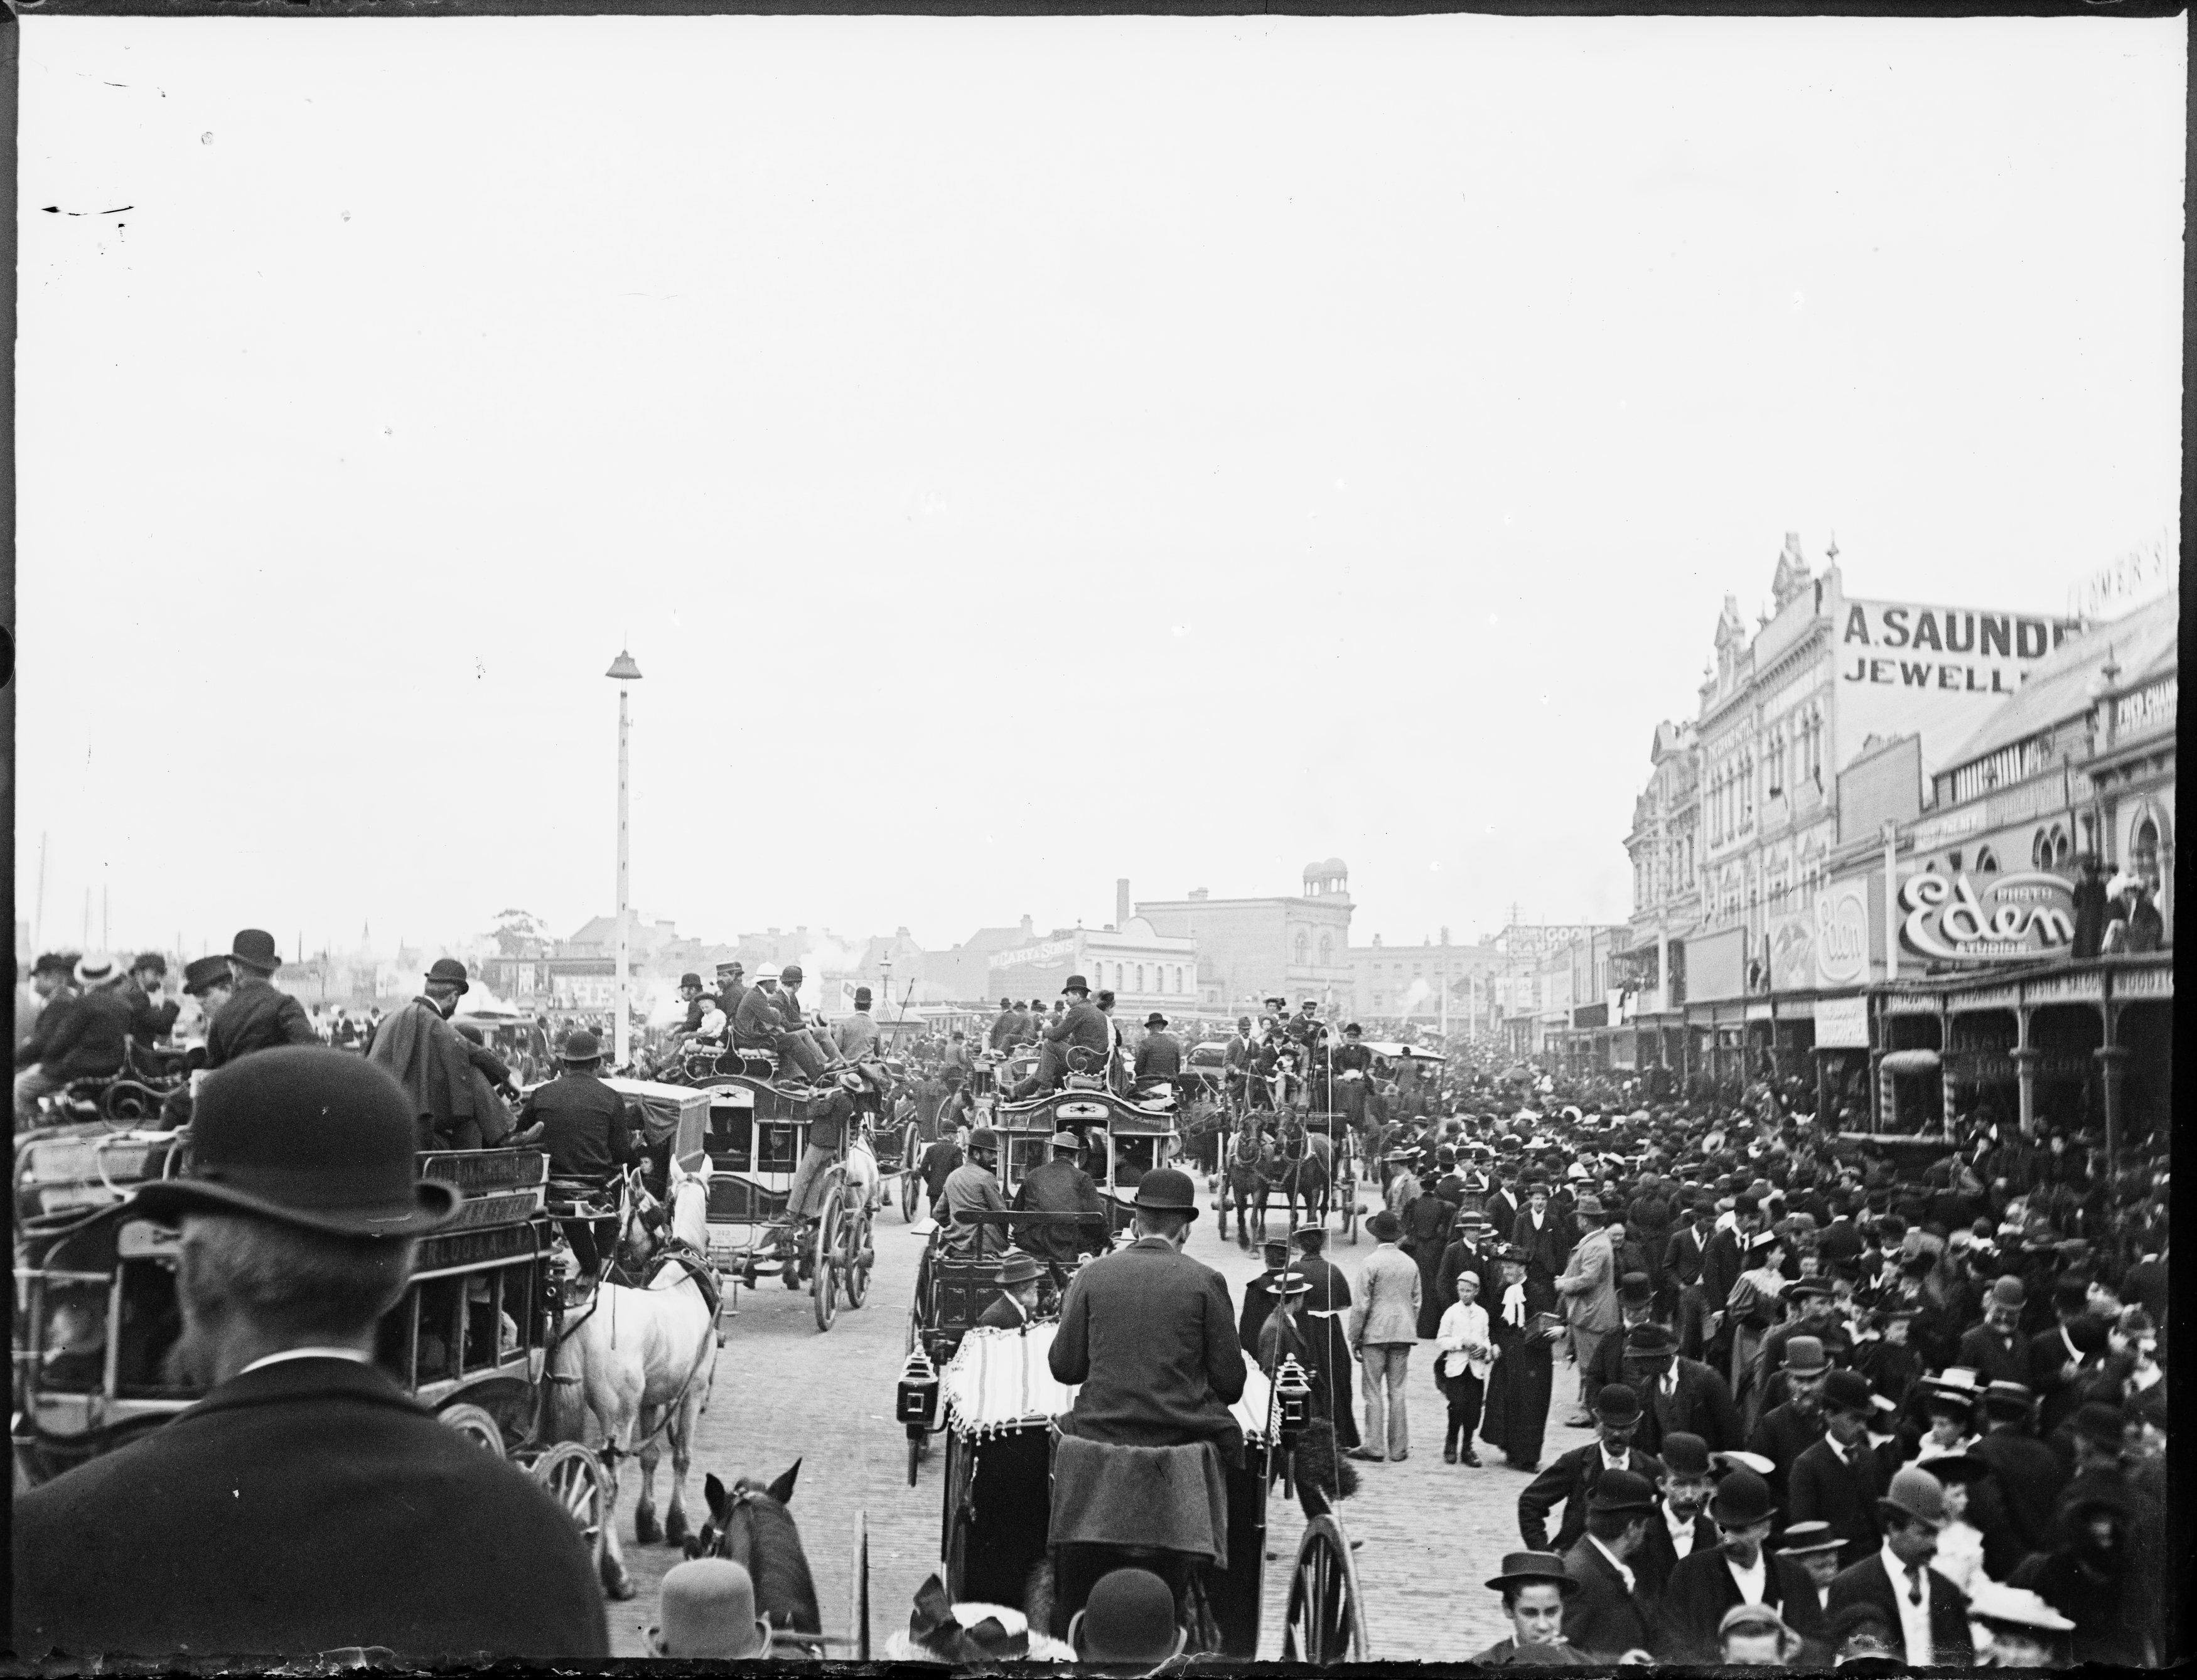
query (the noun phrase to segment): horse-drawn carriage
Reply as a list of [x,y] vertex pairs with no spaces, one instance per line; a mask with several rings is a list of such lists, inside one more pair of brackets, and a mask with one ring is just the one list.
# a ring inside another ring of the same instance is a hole
[[[898,1414],[911,1433],[942,1427],[946,1434],[941,1548],[947,1596],[1023,1608],[1035,1629],[1063,1637],[1099,1573],[1115,1567],[1147,1567],[1174,1584],[1187,1652],[1243,1660],[1257,1657],[1263,1612],[1269,1486],[1286,1469],[1303,1413],[1291,1404],[1294,1383],[1272,1383],[1247,1355],[1244,1392],[1230,1411],[1243,1440],[1240,1463],[1231,1463],[1214,1447],[1169,1451],[1163,1462],[1149,1449],[1112,1448],[1064,1434],[1055,1420],[1072,1411],[1076,1388],[1054,1380],[1047,1360],[1058,1325],[1040,1322],[1012,1332],[979,1328],[968,1335],[933,1382],[903,1387]],[[1292,1565],[1280,1657],[1313,1665],[1371,1659],[1366,1619],[1349,1540],[1323,1500],[1304,1489],[1308,1520]],[[1157,1485],[1174,1492],[1156,1508],[1148,1491]]]
[[[767,1051],[736,1051],[689,1054],[685,1073],[708,1099],[704,1147],[709,1161],[710,1258],[722,1278],[753,1289],[764,1271],[775,1271],[789,1289],[809,1289],[819,1330],[831,1329],[841,1301],[855,1309],[865,1304],[874,1258],[870,1226],[884,1177],[869,1139],[885,1112],[884,1093],[866,1080],[859,1092],[779,1080],[776,1057]],[[789,1210],[791,1188],[814,1125],[842,1121],[836,1156],[816,1193],[821,1216],[813,1234]],[[913,1173],[905,1125],[888,1129],[903,1140],[893,1171],[896,1177]],[[851,1104],[850,1119],[834,1112]]]
[[[178,1231],[135,1214],[125,1196],[136,1185],[188,1172],[188,1133],[138,1133],[33,1137],[18,1147],[15,1163],[16,1281],[11,1441],[19,1486],[37,1484],[159,1427],[197,1401],[202,1391],[175,1357],[183,1328],[176,1283]],[[420,1156],[420,1174],[456,1185],[467,1196],[455,1222],[419,1242],[407,1290],[380,1325],[375,1363],[449,1425],[530,1471],[567,1509],[602,1566],[612,1507],[612,1486],[595,1453],[577,1441],[549,1440],[544,1432],[547,1358],[560,1331],[564,1307],[551,1252],[557,1231],[544,1207],[546,1157],[537,1152],[503,1150]]]

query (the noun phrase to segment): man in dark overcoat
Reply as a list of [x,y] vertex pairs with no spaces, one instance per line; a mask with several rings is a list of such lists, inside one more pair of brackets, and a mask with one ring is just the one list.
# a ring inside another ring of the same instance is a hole
[[102,1654],[257,1666],[346,1648],[385,1648],[403,1665],[468,1664],[498,1657],[593,1663],[608,1655],[605,1613],[592,1555],[561,1505],[527,1474],[437,1420],[374,1364],[379,1322],[405,1291],[417,1239],[450,1223],[462,1198],[449,1185],[416,1179],[409,1102],[387,1075],[356,1057],[316,1046],[266,1050],[205,1080],[194,1114],[194,1176],[148,1184],[135,1192],[135,1212],[180,1226],[176,1277],[183,1329],[178,1363],[206,1396],[158,1429],[16,1498],[14,1508],[14,1650],[20,1660],[65,1653],[73,1667]]
[[306,1011],[296,998],[272,986],[271,977],[281,966],[271,934],[248,928],[236,934],[229,959],[235,988],[209,1022],[205,1066],[209,1070],[223,1067],[247,1055],[283,1046],[308,1046],[319,1042]]
[[1079,1163],[1084,1143],[1074,1134],[1064,1133],[1052,1138],[1048,1162],[1027,1172],[1012,1204],[1015,1212],[1087,1214],[1081,1225],[1036,1220],[1015,1226],[1015,1242],[1029,1254],[1066,1266],[1074,1266],[1083,1254],[1104,1254],[1109,1245],[1110,1223],[1093,1180]]
[[1585,1531],[1589,1501],[1604,1471],[1623,1469],[1647,1478],[1651,1484],[1666,1474],[1661,1462],[1632,1445],[1642,1413],[1638,1398],[1626,1384],[1608,1385],[1595,1399],[1597,1440],[1566,1452],[1546,1466],[1520,1493],[1517,1503],[1521,1540],[1530,1550],[1548,1548],[1548,1515],[1560,1502],[1564,1505],[1563,1517],[1553,1544],[1556,1551],[1566,1552]]
[[1725,1612],[1743,1602],[1761,1602],[1780,1610],[1789,1627],[1804,1637],[1813,1637],[1823,1627],[1823,1614],[1810,1576],[1796,1560],[1774,1555],[1766,1549],[1777,1515],[1768,1486],[1760,1476],[1737,1468],[1721,1479],[1708,1509],[1720,1540],[1713,1550],[1696,1550],[1671,1570],[1655,1608],[1654,1655],[1666,1664],[1715,1664],[1721,1658],[1718,1631]]
[[468,1044],[448,1022],[458,999],[470,988],[463,963],[445,957],[431,965],[420,995],[383,1019],[367,1050],[368,1059],[384,1068],[406,1089],[415,1106],[420,1150],[467,1150],[499,1146],[513,1130],[511,1116],[495,1091],[493,1081],[508,1080],[507,1069],[484,1046]]

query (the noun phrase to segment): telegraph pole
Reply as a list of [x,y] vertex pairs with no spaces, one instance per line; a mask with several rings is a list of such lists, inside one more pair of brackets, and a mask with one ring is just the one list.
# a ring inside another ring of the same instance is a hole
[[618,682],[617,790],[617,919],[613,1065],[622,1068],[629,1064],[630,1050],[629,860],[629,685],[642,675],[627,651],[622,650],[606,676]]

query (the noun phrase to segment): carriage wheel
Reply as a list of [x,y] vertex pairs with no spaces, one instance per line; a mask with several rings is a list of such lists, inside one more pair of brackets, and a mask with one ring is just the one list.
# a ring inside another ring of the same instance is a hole
[[869,1541],[866,1511],[859,1509],[855,1515],[850,1589],[849,1655],[852,1660],[867,1663],[870,1659],[870,1586]]
[[859,1309],[865,1304],[870,1279],[871,1265],[864,1256],[872,1242],[872,1215],[867,1202],[849,1213],[844,1223],[844,1269],[843,1285],[848,1306]]
[[1310,1521],[1301,1540],[1287,1602],[1282,1660],[1319,1666],[1371,1660],[1361,1590],[1348,1538],[1335,1515],[1323,1512]]
[[501,1458],[505,1456],[506,1446],[501,1429],[494,1416],[479,1405],[465,1403],[447,1407],[437,1414],[438,1420]]
[[819,1331],[828,1331],[835,1320],[838,1308],[841,1265],[839,1255],[845,1219],[843,1180],[836,1171],[828,1182],[821,1219],[816,1231],[812,1289],[815,1320]]
[[606,1546],[608,1496],[607,1480],[594,1454],[577,1443],[567,1441],[554,1445],[535,1463],[533,1474],[567,1512],[587,1544],[596,1569],[600,1569]]

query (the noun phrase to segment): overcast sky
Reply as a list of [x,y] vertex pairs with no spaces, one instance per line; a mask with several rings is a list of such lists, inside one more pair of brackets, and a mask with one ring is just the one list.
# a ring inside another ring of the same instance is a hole
[[1148,897],[1293,892],[1307,859],[1348,860],[1359,938],[1491,932],[1516,901],[1528,920],[1620,919],[1630,907],[1624,837],[1657,718],[1690,715],[1723,594],[1759,609],[1788,530],[1815,562],[1835,530],[1851,594],[2050,611],[2076,578],[2174,521],[2178,497],[2184,21],[2048,20],[23,20],[18,905],[59,944],[108,889],[114,943],[222,943],[243,924],[308,941],[455,938],[519,904],[565,928],[613,905],[614,654],[633,650],[634,901],[704,936],[796,923],[954,943],[981,923],[1109,921],[1116,875]]

